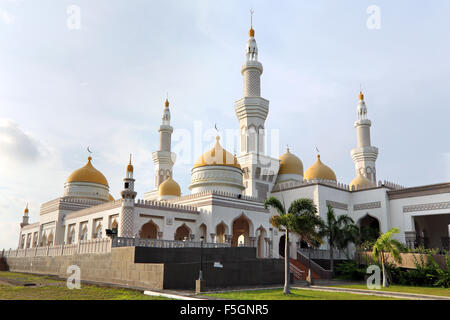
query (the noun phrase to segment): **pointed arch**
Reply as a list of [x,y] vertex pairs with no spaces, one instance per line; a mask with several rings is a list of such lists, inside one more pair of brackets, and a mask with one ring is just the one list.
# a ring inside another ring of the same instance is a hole
[[226,235],[228,235],[228,231],[229,229],[226,223],[222,220],[216,227],[216,242],[221,243],[225,243],[226,241]]
[[253,233],[253,226],[251,221],[244,212],[242,214],[234,219],[232,223],[232,240],[231,245],[235,247],[243,245],[248,247],[250,244],[250,238]]
[[263,226],[261,224],[260,226],[257,230],[258,235],[257,236],[257,256],[258,258],[262,258],[266,257],[266,252],[267,248],[266,247],[266,243],[265,239],[267,236],[267,232]]
[[191,233],[191,229],[184,223],[179,227],[177,228],[174,236],[174,240],[179,241],[188,241],[190,237]]
[[199,239],[203,236],[205,241],[206,241],[208,237],[207,236],[207,227],[205,223],[202,223],[199,227]]
[[159,227],[152,219],[146,223],[142,226],[140,231],[139,234],[140,238],[145,239],[157,239],[158,237]]

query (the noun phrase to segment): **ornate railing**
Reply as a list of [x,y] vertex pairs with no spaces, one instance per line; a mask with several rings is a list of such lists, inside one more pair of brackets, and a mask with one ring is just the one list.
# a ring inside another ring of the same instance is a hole
[[[128,247],[132,246],[139,247],[165,248],[201,248],[201,242],[189,241],[162,240],[152,239],[128,238],[117,237],[112,240],[112,247]],[[227,248],[231,246],[227,243],[208,243],[204,242],[203,245],[204,248]]]
[[[330,250],[318,249],[310,249],[310,255],[311,259],[329,260],[330,258]],[[333,259],[336,260],[348,260],[352,257],[348,257],[344,252],[337,250],[333,250]],[[297,250],[301,252],[306,256],[309,256],[309,249],[305,249],[301,248]]]
[[25,257],[48,256],[63,256],[77,254],[84,254],[107,253],[111,251],[111,238],[101,238],[103,239],[83,240],[78,243],[74,244],[65,244],[59,245],[38,247],[21,249],[13,250],[4,250],[0,252],[0,257]]

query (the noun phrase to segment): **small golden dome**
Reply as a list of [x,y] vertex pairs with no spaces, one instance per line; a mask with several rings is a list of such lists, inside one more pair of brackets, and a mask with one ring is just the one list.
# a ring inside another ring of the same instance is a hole
[[255,32],[253,28],[252,27],[249,31],[249,37],[254,37],[255,36]]
[[169,107],[169,102],[167,98],[165,102],[165,107]]
[[24,208],[24,213],[27,214],[29,213],[28,204],[28,202],[25,209]]
[[108,183],[107,180],[103,174],[92,166],[91,162],[92,158],[88,156],[88,163],[83,167],[73,172],[68,178],[66,182],[68,183],[75,182],[86,182],[99,184],[104,185],[108,187]]
[[364,95],[360,90],[359,99],[361,101],[365,100],[364,99]]
[[131,155],[130,153],[130,157],[129,164],[127,166],[127,172],[133,172],[134,169],[132,164],[131,161]]
[[298,174],[303,176],[303,164],[301,160],[296,156],[290,152],[289,148],[287,148],[287,150],[285,154],[281,155],[279,159],[280,161],[280,168],[278,174]]
[[375,186],[373,182],[359,173],[358,174],[358,175],[353,179],[349,185],[349,188],[351,191],[353,186],[354,188],[354,190],[365,188],[375,187],[373,186]]
[[109,201],[115,201],[114,197],[110,194],[109,195]]
[[223,149],[219,142],[220,138],[221,137],[217,136],[215,146],[211,150],[206,152],[199,158],[197,160],[194,164],[194,168],[205,166],[225,166],[234,167],[240,169],[241,168],[237,160],[236,156],[227,151],[228,150]]
[[326,180],[337,181],[336,175],[335,174],[332,169],[327,166],[321,162],[320,157],[320,155],[317,155],[317,161],[310,167],[306,170],[304,177],[307,180]]
[[178,198],[181,194],[181,190],[179,184],[170,177],[169,178],[164,181],[164,182],[160,184],[159,188],[158,193],[161,196],[178,196]]

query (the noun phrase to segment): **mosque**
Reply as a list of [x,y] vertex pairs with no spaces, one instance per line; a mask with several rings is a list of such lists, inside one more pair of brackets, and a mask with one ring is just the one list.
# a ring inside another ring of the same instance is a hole
[[[204,238],[206,242],[256,247],[258,258],[278,258],[283,254],[284,238],[283,232],[270,224],[270,217],[277,212],[264,208],[264,200],[271,195],[284,201],[287,207],[293,201],[300,198],[311,198],[317,206],[319,215],[325,219],[328,205],[332,206],[338,215],[347,214],[361,227],[371,227],[383,233],[396,226],[402,231],[396,236],[399,240],[411,247],[422,245],[432,248],[448,248],[449,242],[450,208],[450,183],[445,183],[406,188],[393,183],[377,181],[379,173],[375,167],[379,149],[372,145],[370,137],[371,124],[363,93],[360,93],[356,111],[356,146],[350,152],[355,168],[355,177],[348,185],[337,181],[336,174],[318,154],[315,163],[305,170],[302,161],[288,149],[279,159],[268,156],[265,151],[265,121],[269,112],[269,101],[261,96],[260,78],[263,72],[263,65],[258,59],[258,50],[254,28],[250,28],[246,50],[246,58],[241,70],[244,81],[243,97],[235,102],[235,112],[239,122],[240,136],[239,155],[234,155],[222,147],[220,137],[216,138],[215,146],[200,156],[191,169],[190,194],[181,194],[181,188],[173,175],[174,155],[171,150],[171,136],[173,131],[169,101],[166,100],[159,129],[159,150],[154,152],[152,156],[155,167],[154,189],[144,194],[144,199],[136,199],[137,194],[134,190],[135,182],[131,157],[125,171],[120,199],[115,199],[111,196],[107,179],[94,165],[91,156],[84,166],[70,174],[65,182],[63,194],[55,199],[41,205],[39,222],[29,223],[29,211],[26,207],[20,226],[19,249],[77,243],[88,240],[107,237],[107,230],[113,230],[119,237],[187,241],[199,241]],[[292,253],[296,252],[301,243],[296,237],[290,244]]]

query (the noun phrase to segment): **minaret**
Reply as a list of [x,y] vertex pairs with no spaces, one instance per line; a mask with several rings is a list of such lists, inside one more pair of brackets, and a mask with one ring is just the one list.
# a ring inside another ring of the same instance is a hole
[[24,214],[22,218],[22,223],[20,225],[21,228],[29,224],[29,213],[28,204],[27,202],[26,208],[24,210]]
[[376,165],[375,165],[378,155],[378,148],[371,146],[370,132],[371,122],[367,117],[367,108],[364,100],[364,96],[362,92],[359,93],[359,102],[357,109],[358,120],[355,122],[354,126],[357,132],[357,147],[351,150],[351,155],[352,159],[355,164],[356,175],[360,174],[370,180],[376,185]]
[[261,87],[260,78],[263,72],[263,66],[258,60],[258,49],[255,37],[255,31],[251,25],[249,32],[249,38],[246,48],[246,59],[241,68],[241,74],[243,75],[244,83],[243,98],[235,102],[235,110],[240,126],[240,151],[238,159],[241,166],[244,172],[244,186],[246,187],[245,194],[251,196],[265,198],[272,188],[275,181],[275,176],[279,168],[279,163],[278,159],[273,159],[265,155],[265,121],[267,117],[269,109],[269,101],[261,97]]
[[126,175],[124,179],[124,188],[121,192],[122,202],[122,207],[119,216],[118,237],[126,237],[130,238],[135,236],[134,215],[134,200],[137,194],[134,190],[134,184],[135,180],[133,177],[133,167],[131,161],[131,154],[130,156],[130,160],[126,170]]
[[168,177],[172,176],[172,170],[175,160],[175,154],[171,152],[171,137],[173,129],[170,125],[170,121],[171,117],[170,112],[169,103],[168,99],[166,99],[162,117],[162,122],[158,130],[160,134],[160,145],[158,151],[153,152],[152,156],[155,167],[155,190],[158,189],[160,184],[165,181]]

